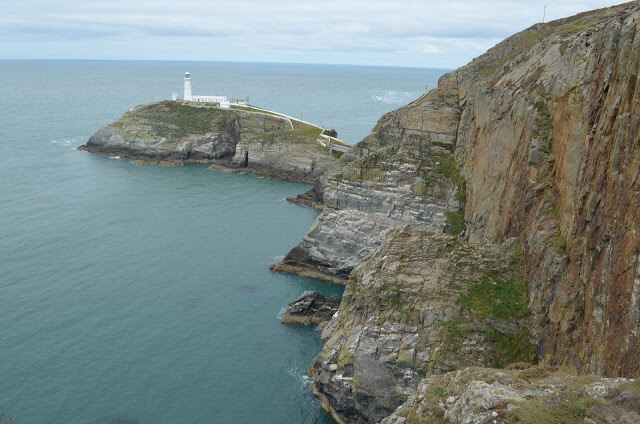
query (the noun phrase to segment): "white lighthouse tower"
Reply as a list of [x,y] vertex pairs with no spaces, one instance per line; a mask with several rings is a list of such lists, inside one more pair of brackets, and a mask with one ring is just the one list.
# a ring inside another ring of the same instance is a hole
[[184,78],[184,100],[187,101],[192,101],[191,81],[189,72],[186,72]]

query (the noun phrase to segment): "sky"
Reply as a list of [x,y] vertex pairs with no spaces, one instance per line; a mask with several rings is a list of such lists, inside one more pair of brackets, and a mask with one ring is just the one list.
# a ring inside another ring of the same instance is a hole
[[0,59],[81,59],[282,62],[424,67],[451,69],[462,66],[505,38],[542,20],[545,4],[547,21],[572,15],[579,12],[619,4],[609,0],[517,0],[439,0],[324,0],[320,1],[292,0],[83,0],[2,0],[0,19]]

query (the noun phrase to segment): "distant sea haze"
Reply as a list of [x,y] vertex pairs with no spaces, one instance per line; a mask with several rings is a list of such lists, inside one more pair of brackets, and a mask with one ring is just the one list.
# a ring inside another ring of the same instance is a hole
[[228,423],[332,423],[310,391],[306,368],[321,349],[320,333],[313,328],[283,326],[277,318],[285,305],[307,289],[340,297],[343,287],[290,275],[274,274],[267,268],[298,243],[318,213],[313,209],[287,203],[284,199],[310,189],[308,185],[259,179],[246,175],[229,175],[207,170],[205,166],[164,167],[140,165],[74,150],[96,130],[114,121],[134,105],[171,98],[172,90],[182,94],[183,72],[190,71],[194,94],[249,98],[250,103],[336,129],[340,137],[353,144],[367,135],[381,115],[421,96],[446,71],[410,68],[206,62],[0,61],[0,87],[6,100],[0,104],[0,288],[2,343],[0,354],[0,408],[23,424]]

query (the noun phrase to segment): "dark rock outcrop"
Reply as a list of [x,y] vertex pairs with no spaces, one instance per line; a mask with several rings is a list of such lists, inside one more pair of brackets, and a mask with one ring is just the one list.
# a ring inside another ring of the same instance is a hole
[[324,134],[331,137],[336,138],[337,138],[338,135],[336,130],[334,129],[324,129],[323,134]]
[[330,297],[326,297],[316,292],[311,291],[307,291],[287,305],[285,313],[280,322],[286,324],[301,324],[305,325],[314,324],[323,327],[332,317],[337,312],[340,301],[338,298]]

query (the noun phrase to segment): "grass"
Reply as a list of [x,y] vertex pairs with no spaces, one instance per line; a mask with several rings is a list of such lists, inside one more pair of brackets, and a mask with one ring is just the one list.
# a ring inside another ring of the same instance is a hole
[[464,207],[461,207],[457,212],[453,213],[446,213],[446,226],[445,231],[452,235],[462,235],[466,231],[466,227]]
[[[438,161],[434,169],[434,171],[451,180],[457,187],[455,198],[459,204],[459,208],[457,212],[449,213],[446,214],[446,224],[445,231],[452,235],[462,235],[466,230],[465,216],[466,194],[466,183],[452,155],[442,155],[438,157]],[[429,182],[425,177],[425,183],[429,184]]]
[[[262,113],[285,119],[289,119],[292,124],[294,131],[300,131],[299,135],[310,136],[310,137],[319,138],[322,133],[322,128],[302,122],[292,118],[289,118],[276,112],[269,111],[254,107],[248,106],[231,106],[231,109],[238,110],[243,110],[253,112]],[[332,137],[331,142],[338,145],[347,146],[345,142],[336,138]]]
[[541,139],[543,143],[540,147],[540,151],[548,154],[551,150],[551,146],[553,125],[550,112],[545,101],[539,100],[535,105],[536,111],[538,112],[535,119],[536,128],[535,135]]
[[441,386],[435,385],[430,388],[430,391],[434,393],[436,396],[440,397],[444,397],[444,396],[446,393],[446,389]]
[[566,254],[567,242],[559,227],[559,215],[555,207],[555,198],[550,195],[546,195],[544,199],[542,204],[541,213],[556,222],[556,232],[550,239],[551,246],[556,254],[561,255]]
[[486,337],[490,340],[494,342],[496,346],[495,350],[492,354],[493,366],[497,366],[504,367],[509,364],[521,362],[532,364],[537,363],[537,345],[529,342],[529,333],[526,329],[514,336],[509,336],[491,328],[487,328],[486,333]]
[[559,219],[559,215],[555,208],[555,198],[551,195],[547,194],[543,200],[543,206],[540,212],[549,218],[554,220],[557,222]]
[[229,108],[236,110],[241,110],[267,114],[273,116],[282,117],[281,115],[273,112],[249,106],[239,106],[233,105]]
[[559,227],[556,232],[551,239],[551,244],[553,249],[556,254],[561,255],[566,255],[567,242]]
[[289,132],[294,135],[315,138],[320,138],[321,132],[322,134],[322,129],[317,127],[312,126],[307,124],[303,124],[293,120],[294,129],[285,131],[283,132]]
[[229,119],[227,124],[231,126],[234,115],[220,109],[211,107],[197,107],[185,105],[172,101],[166,101],[135,109],[127,114],[121,121],[122,126],[138,126],[149,127],[150,131],[157,136],[166,138],[171,141],[177,141],[188,134],[203,134],[220,128],[220,120]]
[[591,398],[581,397],[575,397],[550,406],[539,400],[535,400],[521,405],[512,413],[517,422],[524,424],[580,424],[584,422],[584,419],[590,416],[590,409],[598,403]]
[[466,293],[460,296],[456,303],[469,310],[474,316],[482,318],[498,318],[502,319],[513,318],[525,318],[529,313],[527,306],[527,291],[526,282],[517,277],[511,277],[504,279],[498,274],[494,272],[486,272],[479,280],[471,282]]
[[553,367],[542,365],[536,365],[538,366],[531,367],[521,371],[517,377],[523,380],[530,381],[541,379],[549,376],[550,372],[554,371],[556,369]]
[[[319,135],[321,130],[312,126],[309,126],[291,130],[281,130],[262,133],[256,136],[255,139],[265,144],[273,144],[290,137],[305,137],[315,139],[319,138]],[[326,151],[328,155],[328,150],[317,143],[318,150]]]
[[454,182],[459,186],[463,185],[465,181],[461,174],[453,156],[451,155],[442,155],[438,157],[438,162],[434,170],[436,172],[450,179]]

